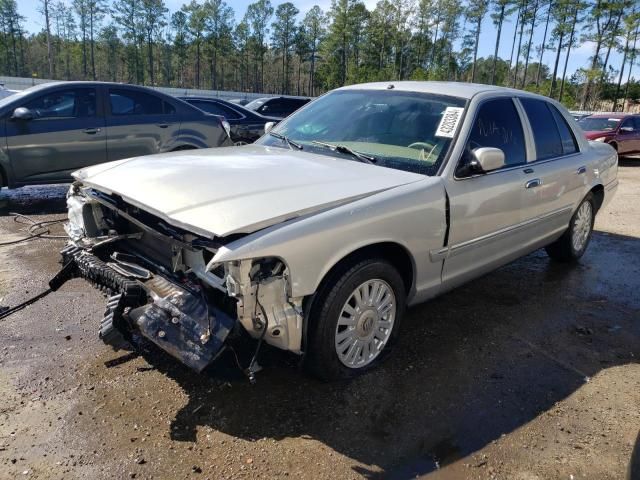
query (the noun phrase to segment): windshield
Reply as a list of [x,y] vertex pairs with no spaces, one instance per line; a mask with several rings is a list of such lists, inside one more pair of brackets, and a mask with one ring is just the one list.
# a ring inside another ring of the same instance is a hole
[[618,126],[621,120],[620,118],[591,117],[585,117],[577,122],[584,131],[610,131],[615,130]]
[[282,136],[302,146],[305,151],[353,159],[344,149],[332,149],[314,142],[321,142],[350,149],[373,158],[376,165],[429,175],[435,175],[444,158],[462,115],[465,99],[439,95],[388,90],[340,90],[328,94],[307,105],[272,130],[280,136],[264,136],[257,143],[289,148]]

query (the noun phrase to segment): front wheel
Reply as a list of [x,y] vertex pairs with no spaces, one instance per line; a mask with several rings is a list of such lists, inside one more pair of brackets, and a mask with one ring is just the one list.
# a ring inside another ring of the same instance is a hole
[[307,367],[318,376],[326,380],[349,378],[374,367],[385,357],[397,335],[399,323],[405,311],[406,295],[403,281],[397,270],[384,259],[368,259],[361,261],[330,279],[314,300],[309,316],[309,341],[305,362]]
[[595,216],[595,210],[593,196],[590,192],[583,200],[572,217],[567,231],[557,240],[546,247],[546,251],[552,259],[563,262],[568,262],[577,261],[585,252],[592,236],[593,227]]

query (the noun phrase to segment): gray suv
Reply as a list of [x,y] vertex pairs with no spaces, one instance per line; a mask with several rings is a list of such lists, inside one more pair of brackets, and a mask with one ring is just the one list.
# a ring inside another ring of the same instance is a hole
[[0,186],[12,188],[33,184],[63,183],[72,181],[70,173],[80,168],[113,160],[169,151],[232,145],[220,117],[206,113],[178,99],[144,87],[102,82],[62,82],[34,86],[0,101],[0,128],[4,134],[4,140],[0,146]]

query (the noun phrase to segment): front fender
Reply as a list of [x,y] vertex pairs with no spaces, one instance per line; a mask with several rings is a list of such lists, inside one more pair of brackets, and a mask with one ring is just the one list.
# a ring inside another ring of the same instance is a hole
[[244,237],[221,248],[211,261],[211,265],[237,260],[270,257],[280,257],[289,269],[291,297],[297,298],[313,294],[323,278],[332,267],[352,252],[366,246],[386,242],[396,243],[408,251],[416,267],[415,286],[417,290],[440,284],[441,264],[429,261],[429,250],[442,248],[446,229],[444,185],[439,177],[426,177],[423,181],[401,186],[319,213],[280,224]]

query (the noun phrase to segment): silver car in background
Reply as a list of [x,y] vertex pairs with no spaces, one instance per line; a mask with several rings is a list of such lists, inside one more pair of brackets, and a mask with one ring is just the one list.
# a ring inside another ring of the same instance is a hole
[[214,115],[209,115],[175,98],[145,87],[101,82],[61,82],[42,84],[22,91],[0,100],[0,127],[4,141],[0,146],[0,185],[12,188],[33,184],[72,182],[71,172],[83,167],[134,156],[180,150],[223,146],[232,144],[220,118]]
[[[329,93],[306,105],[252,145],[215,150],[172,153],[122,161],[79,170],[68,197],[70,242],[62,254],[70,274],[86,277],[111,292],[100,335],[108,342],[136,331],[196,370],[202,370],[222,353],[237,331],[302,356],[310,370],[324,379],[348,377],[373,367],[386,355],[397,336],[406,307],[431,298],[544,246],[553,260],[577,262],[589,244],[596,213],[612,198],[617,186],[617,154],[608,144],[589,143],[566,110],[554,100],[521,91],[483,85],[431,82],[394,82],[348,86]],[[254,354],[246,370],[256,371]]]

